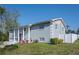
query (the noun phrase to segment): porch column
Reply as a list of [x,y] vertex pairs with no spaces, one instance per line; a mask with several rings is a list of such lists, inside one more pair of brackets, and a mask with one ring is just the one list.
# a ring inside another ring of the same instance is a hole
[[24,40],[24,27],[23,30],[23,35],[22,39]]
[[14,30],[14,43],[15,41],[15,28]]
[[18,43],[19,41],[19,28],[18,30]]
[[30,26],[32,25],[29,25],[28,28],[28,43],[30,43]]

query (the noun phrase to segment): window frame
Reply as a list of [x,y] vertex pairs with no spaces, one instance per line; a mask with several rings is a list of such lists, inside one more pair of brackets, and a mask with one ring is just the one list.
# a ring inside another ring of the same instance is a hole
[[40,37],[40,41],[45,41],[45,38],[44,37]]
[[57,26],[59,25],[55,24],[55,29],[59,28]]
[[39,28],[40,29],[44,29],[44,25],[40,25]]

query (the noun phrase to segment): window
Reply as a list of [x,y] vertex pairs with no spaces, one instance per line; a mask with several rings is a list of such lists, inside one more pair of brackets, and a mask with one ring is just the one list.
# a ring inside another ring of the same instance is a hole
[[55,24],[55,29],[57,29],[57,24]]
[[24,31],[26,31],[26,28],[24,28]]
[[44,25],[39,26],[40,29],[43,29],[44,27]]
[[45,41],[45,38],[40,38],[40,41]]
[[29,29],[33,30],[37,30],[38,28],[38,26],[33,26]]
[[62,27],[62,31],[64,31],[64,27]]

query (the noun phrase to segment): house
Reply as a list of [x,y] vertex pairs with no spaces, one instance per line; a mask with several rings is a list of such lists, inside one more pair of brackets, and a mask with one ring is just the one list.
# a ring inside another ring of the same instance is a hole
[[30,43],[36,40],[38,40],[38,42],[44,42],[49,43],[50,42],[50,38],[56,38],[57,37],[58,39],[60,33],[61,34],[65,34],[65,29],[66,31],[64,22],[62,18],[54,18],[56,19],[46,20],[48,21],[43,21],[38,23],[26,25],[27,26],[22,26],[18,28],[11,29],[9,33],[9,41],[16,41],[17,43],[20,42],[26,42]]

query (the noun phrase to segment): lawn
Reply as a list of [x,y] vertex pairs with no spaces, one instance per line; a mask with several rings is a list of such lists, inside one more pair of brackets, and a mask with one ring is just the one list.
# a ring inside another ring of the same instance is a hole
[[75,43],[71,44],[61,44],[55,45],[44,43],[38,43],[24,44],[18,44],[18,48],[14,49],[0,49],[0,54],[11,55],[70,55],[77,54],[75,55],[79,54],[79,41],[78,39]]

